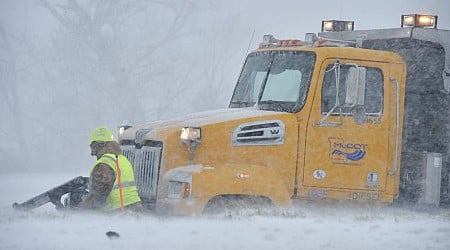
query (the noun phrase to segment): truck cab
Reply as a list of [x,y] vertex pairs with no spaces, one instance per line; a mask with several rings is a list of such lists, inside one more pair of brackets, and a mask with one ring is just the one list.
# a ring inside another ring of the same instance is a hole
[[294,202],[306,200],[344,200],[357,202],[390,204],[401,195],[404,145],[410,143],[405,137],[410,128],[404,126],[409,112],[414,112],[405,102],[409,77],[408,64],[400,53],[376,47],[365,48],[358,39],[323,38],[308,33],[303,42],[296,39],[280,40],[267,34],[258,48],[248,55],[238,80],[228,108],[192,114],[167,121],[158,121],[128,128],[118,137],[123,151],[133,164],[139,194],[148,207],[159,211],[180,214],[199,214],[230,206],[252,205],[290,207]]
[[318,36],[328,39],[359,41],[361,47],[373,50],[391,51],[399,54],[405,62],[407,67],[404,102],[401,167],[400,196],[397,202],[410,204],[441,205],[450,205],[449,186],[450,164],[450,37],[450,30],[437,29],[437,16],[417,14],[401,15],[401,28],[367,30],[363,31],[352,31],[328,32],[324,29]]

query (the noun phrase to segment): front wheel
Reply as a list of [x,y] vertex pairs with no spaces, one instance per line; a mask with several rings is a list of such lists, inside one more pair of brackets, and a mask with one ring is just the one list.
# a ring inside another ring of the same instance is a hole
[[227,217],[233,217],[243,215],[258,215],[266,213],[273,208],[273,203],[269,198],[262,196],[240,195],[220,195],[222,196],[217,196],[211,199],[204,208],[203,213],[207,215],[223,215]]

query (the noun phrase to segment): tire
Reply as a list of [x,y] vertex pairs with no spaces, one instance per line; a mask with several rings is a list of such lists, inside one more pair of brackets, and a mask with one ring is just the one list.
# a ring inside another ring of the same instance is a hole
[[266,211],[271,209],[273,205],[270,199],[266,197],[262,196],[238,195],[221,195],[213,198],[208,202],[203,211],[203,214],[210,215],[220,215],[228,217],[232,217],[246,215],[258,215],[262,214]]

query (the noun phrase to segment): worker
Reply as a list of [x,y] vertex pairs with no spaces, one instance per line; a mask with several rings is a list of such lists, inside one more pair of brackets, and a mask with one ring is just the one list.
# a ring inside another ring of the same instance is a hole
[[81,209],[98,209],[104,211],[136,211],[140,212],[145,211],[145,209],[138,194],[133,172],[132,165],[123,154],[119,144],[114,140],[112,131],[106,127],[98,127],[92,133],[90,137],[90,143],[91,155],[98,158],[90,172],[89,187],[89,192],[85,198],[76,206]]

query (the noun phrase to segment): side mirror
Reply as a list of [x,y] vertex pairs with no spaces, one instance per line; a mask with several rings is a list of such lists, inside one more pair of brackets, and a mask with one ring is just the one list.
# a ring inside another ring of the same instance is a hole
[[365,123],[367,118],[366,111],[365,107],[362,105],[357,105],[353,107],[352,111],[352,115],[353,119],[356,124],[361,125]]
[[364,105],[365,90],[366,74],[366,67],[360,67],[355,64],[345,64],[350,66],[348,74],[346,81],[346,87],[347,85],[346,94],[345,107],[353,107],[357,105]]

